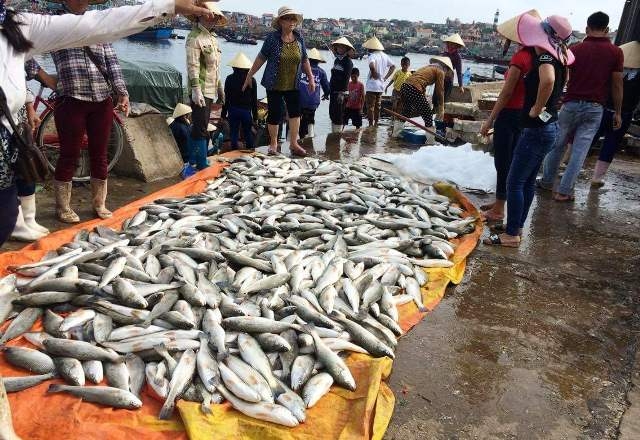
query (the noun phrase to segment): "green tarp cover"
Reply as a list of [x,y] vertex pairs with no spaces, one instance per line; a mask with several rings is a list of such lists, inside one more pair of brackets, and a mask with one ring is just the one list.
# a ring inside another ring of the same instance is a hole
[[130,61],[119,59],[120,62],[131,102],[146,103],[156,108],[163,113],[172,113],[177,103],[182,101],[183,94],[182,75],[180,71],[170,64],[158,62],[138,61]]

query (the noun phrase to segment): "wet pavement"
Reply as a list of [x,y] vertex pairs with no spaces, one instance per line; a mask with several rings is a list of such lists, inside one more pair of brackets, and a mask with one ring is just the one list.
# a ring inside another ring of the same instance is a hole
[[[479,245],[470,257],[464,281],[458,287],[450,287],[442,303],[401,341],[390,382],[398,400],[386,439],[575,439],[640,438],[637,419],[639,408],[628,404],[640,405],[640,395],[632,387],[632,380],[638,380],[637,350],[639,325],[638,312],[638,264],[640,260],[640,200],[638,162],[615,161],[606,186],[598,191],[589,191],[587,175],[578,182],[575,204],[554,203],[549,193],[538,194],[520,249],[502,249]],[[628,409],[630,414],[621,426],[622,417]],[[491,198],[474,199],[480,203]]]
[[[396,407],[385,439],[587,439],[639,438],[640,393],[632,386],[634,381],[640,383],[639,369],[636,360],[640,328],[637,267],[640,262],[640,168],[636,159],[615,160],[605,188],[590,192],[588,170],[578,183],[575,204],[554,203],[549,193],[537,194],[520,249],[502,249],[479,245],[469,258],[465,277],[461,285],[450,287],[440,305],[400,341],[390,384],[396,396]],[[309,140],[305,145],[309,152],[327,158],[351,161],[369,153],[409,151],[408,146],[389,141],[389,126]],[[114,208],[177,181],[173,179],[146,185],[130,179],[112,178],[108,205]],[[55,220],[53,199],[49,187],[38,195],[39,222],[53,229],[65,227]],[[74,189],[74,206],[83,220],[91,218],[89,188]],[[492,197],[469,195],[477,204],[488,202]],[[9,243],[9,248],[19,248],[21,244]]]

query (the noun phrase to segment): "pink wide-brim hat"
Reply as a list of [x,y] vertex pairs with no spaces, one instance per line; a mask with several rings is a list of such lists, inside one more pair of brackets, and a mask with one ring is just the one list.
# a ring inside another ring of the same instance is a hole
[[[550,40],[550,36],[544,31],[542,18],[528,14],[523,14],[518,21],[517,31],[519,39],[522,45],[532,47],[538,47],[547,51],[558,60],[562,61],[559,57],[558,52]],[[560,39],[565,40],[571,36],[572,30],[570,23],[566,18],[556,15],[552,15],[545,20],[556,33]],[[566,64],[570,65],[575,61],[575,57],[571,50],[567,49],[567,57]]]

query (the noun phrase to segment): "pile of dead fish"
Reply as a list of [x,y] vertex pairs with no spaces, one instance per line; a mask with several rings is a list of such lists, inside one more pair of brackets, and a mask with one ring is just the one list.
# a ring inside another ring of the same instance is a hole
[[[38,375],[3,378],[7,392],[17,392],[58,376],[68,384],[51,385],[48,392],[66,392],[91,402],[127,409],[140,408],[142,391],[165,401],[159,418],[171,417],[177,399],[201,402],[203,412],[210,412],[210,404],[226,400],[241,413],[291,427],[305,420],[305,410],[313,406],[334,384],[353,391],[358,386],[343,358],[351,352],[393,357],[400,330],[397,306],[412,301],[423,310],[420,286],[428,281],[422,267],[449,267],[454,250],[447,239],[473,231],[475,218],[462,218],[463,211],[431,188],[421,189],[402,178],[363,166],[310,159],[294,160],[282,157],[246,157],[233,161],[220,178],[210,182],[204,192],[184,198],[166,198],[142,207],[138,214],[124,222],[121,233],[104,227],[78,233],[74,240],[45,256],[42,261],[13,268],[14,273],[0,282],[0,320],[13,319],[0,339],[6,362]],[[38,349],[5,345],[22,336]],[[42,317],[43,332],[30,332],[34,323]]]

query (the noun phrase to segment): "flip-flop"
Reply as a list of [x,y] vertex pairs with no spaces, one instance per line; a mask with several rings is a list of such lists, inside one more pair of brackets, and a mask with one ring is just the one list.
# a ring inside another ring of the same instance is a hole
[[493,216],[489,214],[489,211],[487,211],[482,213],[482,216],[486,222],[496,222],[503,221],[504,219],[504,215],[500,216]]
[[514,248],[518,248],[520,243],[520,241],[515,242],[511,243],[506,243],[502,242],[500,236],[497,234],[493,234],[486,238],[481,242],[486,245],[494,246],[498,246]]
[[553,196],[554,201],[561,202],[573,202],[575,199],[576,198],[572,195],[566,195],[558,193],[555,193]]
[[492,209],[495,204],[495,201],[494,203],[484,204],[480,206],[480,208],[482,211],[486,211]]
[[554,188],[543,184],[541,179],[537,179],[535,183],[536,188],[546,191],[552,191],[553,189]]
[[307,155],[306,151],[303,148],[299,147],[301,148],[296,148],[291,150],[291,154],[294,156],[302,157],[306,157]]
[[274,156],[278,154],[278,152],[274,150],[270,149],[268,149],[267,155],[270,156]]

